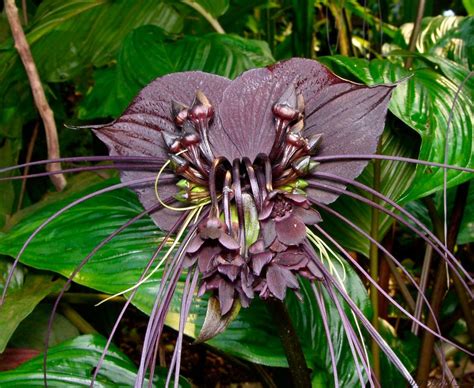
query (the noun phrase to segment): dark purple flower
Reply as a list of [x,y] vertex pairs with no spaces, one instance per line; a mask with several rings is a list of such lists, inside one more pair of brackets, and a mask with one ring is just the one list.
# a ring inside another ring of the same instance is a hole
[[[189,230],[169,270],[169,278],[177,279],[183,269],[188,269],[188,277],[200,278],[199,295],[209,290],[217,300],[221,320],[228,322],[238,304],[246,307],[254,297],[284,299],[288,289],[299,291],[298,276],[317,282],[328,282],[320,260],[307,238],[307,228],[322,221],[319,213],[310,206],[316,203],[323,205],[333,202],[345,187],[344,179],[351,181],[361,173],[367,161],[317,163],[316,157],[350,154],[370,155],[374,153],[383,128],[392,86],[368,87],[340,79],[316,61],[303,59],[293,59],[265,68],[248,71],[233,81],[218,76],[197,72],[173,74],[157,79],[141,91],[122,116],[111,124],[94,130],[97,135],[108,147],[112,156],[125,157],[147,157],[169,161],[158,171],[123,170],[122,182],[132,184],[146,210],[163,203],[151,216],[162,230]],[[157,299],[145,341],[144,354],[151,352],[160,334],[167,295]],[[311,183],[317,174],[326,174],[339,178],[331,185],[332,191]],[[198,211],[203,215],[196,224],[177,222],[184,212]],[[187,315],[194,288],[190,287],[183,301],[183,320]],[[143,377],[151,359],[143,356],[138,379]],[[149,183],[133,185],[135,181],[149,178]],[[205,323],[206,339],[213,335]],[[216,325],[214,336],[226,326]],[[216,311],[209,313],[215,323]]]

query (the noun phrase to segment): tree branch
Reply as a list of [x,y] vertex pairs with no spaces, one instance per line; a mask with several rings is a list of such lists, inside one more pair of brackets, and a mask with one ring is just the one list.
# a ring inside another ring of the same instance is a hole
[[[15,44],[17,50],[22,61],[29,80],[35,104],[42,119],[46,135],[49,159],[55,159],[59,158],[60,154],[57,131],[53,113],[49,105],[33,58],[20,21],[17,8],[14,0],[5,0],[5,10]],[[59,192],[66,186],[66,180],[63,174],[51,175],[51,180]],[[57,171],[62,169],[59,163],[52,163],[48,165],[48,171]]]

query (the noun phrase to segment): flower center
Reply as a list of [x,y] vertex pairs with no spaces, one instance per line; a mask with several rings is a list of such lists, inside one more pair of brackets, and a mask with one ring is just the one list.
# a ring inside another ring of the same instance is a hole
[[197,262],[202,276],[202,287],[218,293],[221,306],[221,314],[226,314],[231,307],[235,297],[239,296],[241,303],[246,306],[256,291],[263,298],[274,297],[283,299],[286,288],[298,289],[296,274],[315,279],[316,275],[314,268],[308,268],[309,261],[304,249],[307,223],[320,221],[319,214],[310,207],[303,190],[306,186],[304,179],[318,165],[312,159],[319,147],[321,135],[304,136],[304,100],[291,85],[273,105],[275,139],[269,154],[259,154],[253,162],[248,158],[229,160],[224,156],[215,157],[210,142],[210,127],[214,119],[215,109],[205,95],[199,90],[190,106],[175,102],[171,103],[176,129],[173,133],[163,132],[163,139],[169,151],[171,165],[176,175],[180,175],[178,200],[198,205],[210,202],[210,213],[200,224],[187,250],[190,263]]

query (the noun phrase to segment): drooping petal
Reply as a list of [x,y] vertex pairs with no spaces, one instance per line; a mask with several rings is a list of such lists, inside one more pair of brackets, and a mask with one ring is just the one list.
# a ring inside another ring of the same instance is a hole
[[302,207],[295,207],[293,210],[293,214],[302,220],[303,223],[307,225],[313,225],[322,221],[322,218],[319,212],[311,208],[306,209]]
[[[173,100],[186,105],[191,104],[198,90],[202,91],[217,110],[224,90],[231,81],[222,77],[200,72],[185,72],[168,75],[157,79],[144,88],[137,96],[121,116],[110,125],[94,130],[95,134],[106,144],[111,155],[132,156],[147,156],[168,159],[167,152],[161,135],[162,131],[174,132],[174,127],[171,106]],[[166,208],[153,213],[152,218],[161,229],[169,230],[181,213],[177,212]],[[144,207],[148,208],[157,202],[153,183],[135,189]],[[174,182],[159,185],[159,194],[162,199],[175,195],[177,190]],[[122,173],[121,178],[124,182],[139,178],[147,174],[155,177],[158,173],[146,173],[134,171],[127,171]],[[210,130],[213,131],[220,126],[220,122],[217,118],[213,123]],[[181,206],[178,201],[173,206]]]
[[234,288],[232,284],[222,279],[219,284],[218,292],[218,296],[221,310],[221,315],[224,315],[230,311],[234,302]]
[[253,256],[252,255],[251,262],[252,270],[256,276],[260,276],[260,274],[264,266],[270,262],[273,256],[272,252],[268,252],[259,253]]
[[286,251],[278,254],[275,259],[275,263],[277,263],[282,266],[289,267],[292,269],[298,269],[303,267],[307,265],[308,260],[306,255],[298,249],[291,248]]
[[226,248],[230,250],[236,250],[240,248],[240,246],[238,242],[233,238],[227,234],[225,233],[221,233],[221,234],[219,237],[219,242]]
[[298,288],[298,282],[296,278],[290,270],[284,268],[277,265],[270,265],[267,271],[266,279],[268,288],[275,297],[281,300],[284,300],[286,293],[287,287],[294,288]]
[[303,242],[306,237],[306,227],[304,223],[297,217],[293,215],[288,216],[283,221],[275,223],[275,228],[277,235],[278,240],[284,244],[289,245],[297,245]]

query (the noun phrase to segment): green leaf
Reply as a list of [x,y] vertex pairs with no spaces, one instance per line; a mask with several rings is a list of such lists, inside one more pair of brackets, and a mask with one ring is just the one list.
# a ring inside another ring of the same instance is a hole
[[[65,2],[61,0],[49,0],[41,3],[29,30],[27,36],[30,43],[33,56],[43,81],[52,82],[65,81],[77,76],[89,65],[103,66],[114,60],[123,39],[131,31],[137,27],[147,24],[153,24],[169,32],[176,33],[182,29],[182,18],[171,6],[162,1],[130,0],[113,1],[109,0],[81,1],[77,0]],[[14,79],[25,79],[23,68],[13,47],[9,51],[3,54],[5,60],[0,62],[0,79],[10,82]],[[7,63],[5,71],[2,71],[2,63]]]
[[[474,155],[472,151],[474,147],[473,129],[474,105],[472,97],[474,90],[474,79],[470,78],[460,91],[456,103],[455,98],[459,87],[466,78],[469,72],[454,62],[448,60],[438,59],[438,63],[444,74],[440,74],[427,67],[418,69],[412,72],[412,76],[399,84],[393,93],[389,108],[391,112],[421,136],[421,148],[417,158],[433,162],[444,163],[444,155],[449,117],[452,113],[452,120],[449,129],[448,152],[446,163],[463,167],[474,168]],[[400,66],[385,60],[376,60],[369,62],[364,60],[337,56],[325,57],[324,61],[328,64],[340,75],[349,74],[369,84],[399,81],[409,73]],[[444,169],[418,166],[413,184],[400,201],[405,202],[422,197],[442,189]],[[450,169],[447,174],[448,187],[452,187],[470,179],[470,174]],[[426,56],[425,60],[434,61],[433,56]]]
[[135,30],[127,36],[120,50],[117,66],[96,73],[96,85],[85,98],[79,110],[79,118],[88,119],[120,115],[138,91],[155,78],[174,72],[193,70],[199,70],[224,76],[229,78],[233,78],[249,68],[264,66],[274,61],[265,42],[246,39],[231,35],[215,34],[210,34],[198,37],[188,36],[175,41],[171,39],[159,28],[152,26],[145,26]]
[[469,15],[473,15],[474,13],[474,0],[463,0],[462,2],[465,8]]
[[[89,386],[91,374],[97,363],[105,346],[106,341],[103,337],[96,335],[84,335],[68,341],[49,349],[47,366],[48,378],[48,386],[54,387],[75,386]],[[137,369],[132,361],[112,345],[107,354],[94,386],[101,387],[133,386],[135,381]],[[0,386],[5,387],[17,387],[21,386],[36,387],[44,387],[43,374],[43,356],[39,356],[23,364],[14,370],[0,373]],[[154,386],[164,386],[166,371],[160,368],[157,372],[158,381]],[[181,379],[180,386],[189,386],[185,381]]]
[[[98,243],[128,220],[142,211],[135,194],[125,189],[106,194],[73,208],[46,228],[34,239],[22,258],[23,263],[39,268],[45,268],[68,276],[74,268]],[[146,264],[163,237],[163,233],[157,230],[150,218],[146,217],[128,228],[98,252],[74,280],[78,283],[104,292],[117,293],[135,284]],[[233,355],[255,362],[275,366],[287,366],[286,359],[277,332],[263,302],[255,300],[249,309],[243,309],[226,331],[211,340],[210,344]],[[51,194],[47,199],[24,211],[13,219],[14,225],[5,236],[0,237],[0,252],[15,256],[22,244],[39,224],[56,210],[61,208],[74,199],[109,185],[113,180],[92,184],[79,178],[72,182],[68,192]],[[309,361],[325,370],[330,363],[326,340],[322,333],[321,319],[307,284],[304,284],[303,295],[305,300],[303,304],[292,297],[288,299],[289,308],[294,318]],[[353,377],[354,368],[348,364],[350,357],[344,343],[344,333],[335,310],[328,307],[331,322],[333,341],[338,344],[338,359],[349,380]],[[133,303],[144,312],[150,313],[155,299],[161,274],[161,270],[139,289]],[[344,264],[346,272],[345,286],[352,298],[367,313],[368,299],[363,285],[354,271]],[[194,300],[189,322],[186,327],[186,333],[196,338],[206,316],[207,300],[203,298]],[[180,296],[185,282],[180,281],[166,321],[168,325],[177,328],[179,323]],[[343,272],[339,263],[333,264],[339,273]]]
[[[462,65],[467,68],[472,68],[474,55],[474,18],[470,17],[450,16],[425,17],[422,21],[421,33],[417,36],[416,49],[419,53],[434,55],[452,60]],[[413,27],[413,23],[407,23],[400,27],[400,31],[403,37],[401,47],[407,49]]]
[[[12,336],[7,347],[30,349],[35,349],[43,352],[45,345],[45,339],[48,328],[48,323],[52,310],[52,306],[48,304],[40,303],[27,318],[22,321]],[[49,347],[57,345],[64,341],[72,339],[80,335],[79,330],[66,318],[61,313],[56,312],[49,338]]]
[[[0,353],[3,352],[10,338],[17,328],[20,323],[31,313],[39,302],[50,293],[60,290],[64,283],[62,279],[53,280],[53,274],[46,274],[29,272],[21,267],[16,269],[4,303],[0,308]],[[9,262],[4,259],[0,259],[0,293],[3,291],[6,280],[11,268]]]

